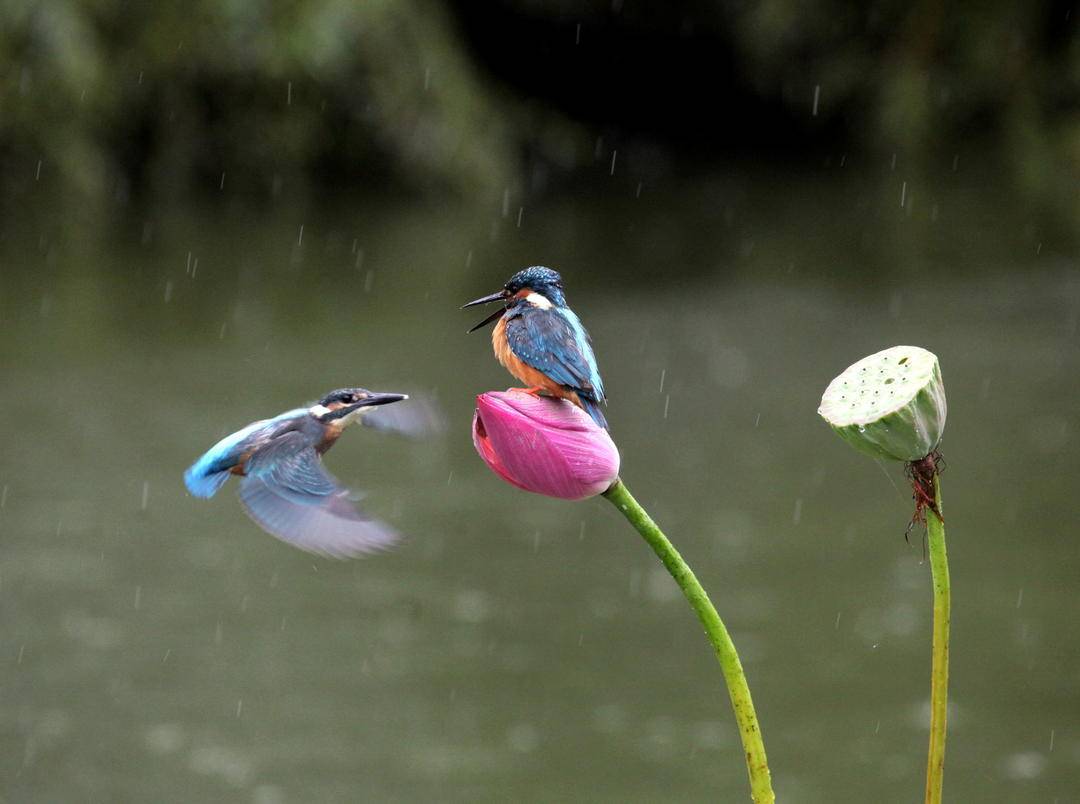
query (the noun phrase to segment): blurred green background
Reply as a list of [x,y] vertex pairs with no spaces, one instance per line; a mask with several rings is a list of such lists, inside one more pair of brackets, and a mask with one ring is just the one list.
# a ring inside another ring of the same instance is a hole
[[[0,801],[746,801],[740,746],[717,666],[686,603],[643,543],[603,500],[561,504],[506,487],[473,454],[468,430],[475,393],[512,384],[459,304],[494,290],[520,266],[544,262],[563,271],[570,301],[591,331],[612,400],[608,412],[628,483],[695,567],[739,645],[758,708],[781,801],[915,801],[922,793],[928,713],[930,587],[919,536],[902,538],[912,507],[899,466],[876,465],[842,445],[814,413],[824,385],[855,359],[889,345],[916,342],[940,355],[950,404],[944,483],[954,590],[952,698],[945,790],[950,801],[1073,801],[1080,786],[1080,620],[1077,616],[1080,350],[1080,111],[1076,4],[749,4],[326,2],[6,2],[0,9],[0,411],[8,425],[0,469]],[[448,432],[420,443],[351,431],[328,457],[329,468],[410,538],[395,553],[343,564],[309,557],[259,532],[227,489],[209,503],[187,496],[179,475],[213,441],[245,424],[352,384],[427,394],[446,410]]]

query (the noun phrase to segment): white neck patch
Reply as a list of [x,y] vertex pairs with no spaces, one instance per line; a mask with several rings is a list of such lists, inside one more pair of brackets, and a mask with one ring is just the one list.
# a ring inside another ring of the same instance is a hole
[[[377,408],[369,406],[362,406],[353,410],[345,415],[333,420],[329,423],[343,426],[351,423],[370,413]],[[308,409],[308,413],[314,417],[320,419],[324,416],[332,412],[332,410],[320,404],[316,404]]]
[[553,306],[552,302],[545,296],[539,293],[534,292],[530,292],[525,298],[527,302],[538,308],[545,310],[550,310]]

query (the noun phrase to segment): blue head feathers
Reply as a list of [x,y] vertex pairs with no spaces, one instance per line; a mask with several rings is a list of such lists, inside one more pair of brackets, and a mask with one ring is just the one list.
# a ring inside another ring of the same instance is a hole
[[525,289],[536,291],[546,297],[554,304],[558,306],[567,306],[561,276],[557,271],[543,266],[532,266],[518,272],[508,281],[504,287],[511,295]]

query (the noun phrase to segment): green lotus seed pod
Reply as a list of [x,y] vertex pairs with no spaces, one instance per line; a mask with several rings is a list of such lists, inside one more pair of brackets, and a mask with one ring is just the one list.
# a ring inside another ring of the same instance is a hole
[[851,366],[833,380],[824,392],[818,412],[839,435],[857,449],[875,457],[903,461],[918,461],[936,449],[942,437],[947,409],[945,393],[937,356],[927,350],[912,346],[896,346],[866,357]]

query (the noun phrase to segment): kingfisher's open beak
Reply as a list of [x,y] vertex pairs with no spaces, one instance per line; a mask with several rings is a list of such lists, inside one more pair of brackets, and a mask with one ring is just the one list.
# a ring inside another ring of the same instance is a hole
[[[473,306],[481,305],[499,301],[505,301],[508,297],[510,293],[504,289],[489,295],[472,301],[462,306],[462,309]],[[467,331],[470,333],[475,331],[494,321],[503,315],[504,310],[500,309],[477,324]]]

